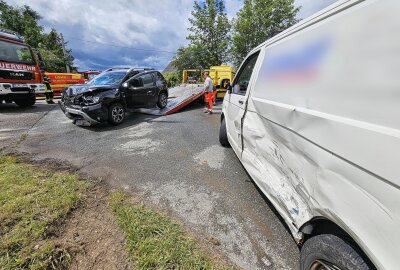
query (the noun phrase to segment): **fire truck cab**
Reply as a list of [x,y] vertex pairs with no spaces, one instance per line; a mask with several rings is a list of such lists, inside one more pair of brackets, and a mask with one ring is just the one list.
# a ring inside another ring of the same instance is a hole
[[8,103],[14,102],[21,107],[25,107],[34,105],[36,100],[36,94],[40,94],[45,92],[45,86],[43,83],[42,70],[44,70],[44,63],[39,53],[38,52],[37,58],[31,47],[24,42],[24,38],[7,30],[0,29],[0,104],[4,102],[4,101]]

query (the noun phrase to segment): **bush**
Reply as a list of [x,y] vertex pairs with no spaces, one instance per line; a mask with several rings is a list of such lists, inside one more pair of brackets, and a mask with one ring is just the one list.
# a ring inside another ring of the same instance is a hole
[[180,75],[179,73],[175,72],[168,72],[164,74],[164,76],[167,82],[168,87],[174,87],[179,85],[181,80]]

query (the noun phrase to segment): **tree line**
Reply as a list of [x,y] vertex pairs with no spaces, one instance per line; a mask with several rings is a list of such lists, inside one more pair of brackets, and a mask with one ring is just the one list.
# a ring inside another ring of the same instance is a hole
[[34,48],[38,48],[42,55],[48,71],[53,72],[66,72],[66,64],[73,70],[76,71],[76,67],[73,66],[73,62],[74,58],[71,53],[70,49],[66,48],[65,55],[63,51],[63,45],[66,46],[68,42],[64,42],[60,34],[55,29],[51,29],[49,33],[45,33],[43,26],[39,25],[39,20],[43,18],[33,9],[26,5],[19,7],[14,7],[8,4],[4,1],[0,1],[0,28],[10,30],[24,37],[27,44],[28,44]]
[[195,0],[191,14],[189,32],[187,38],[189,45],[179,48],[176,55],[173,60],[172,65],[177,68],[179,75],[183,69],[207,69],[211,66],[220,65],[224,63],[231,63],[237,68],[250,50],[263,42],[293,25],[297,22],[296,16],[300,8],[294,6],[294,0],[244,0],[243,6],[232,20],[228,19],[226,12],[225,4],[223,0]]

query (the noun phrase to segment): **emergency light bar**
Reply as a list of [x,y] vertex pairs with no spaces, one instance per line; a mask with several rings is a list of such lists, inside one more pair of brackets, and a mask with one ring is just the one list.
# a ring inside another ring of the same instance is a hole
[[0,29],[0,37],[2,37],[10,39],[21,42],[25,42],[24,37],[19,35],[16,33],[12,31],[5,29]]

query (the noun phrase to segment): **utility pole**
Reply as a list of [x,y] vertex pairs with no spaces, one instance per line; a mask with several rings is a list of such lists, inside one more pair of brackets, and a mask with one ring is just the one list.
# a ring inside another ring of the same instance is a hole
[[[66,53],[64,39],[62,33],[60,33],[61,40],[62,44],[62,48],[64,57],[64,59],[67,59],[67,55]],[[70,73],[70,67],[67,63],[67,61],[65,64],[67,73]]]

